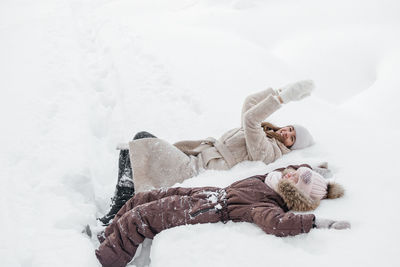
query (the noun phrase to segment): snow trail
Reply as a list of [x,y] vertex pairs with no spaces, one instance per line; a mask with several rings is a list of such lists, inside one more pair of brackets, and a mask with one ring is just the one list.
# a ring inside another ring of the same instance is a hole
[[396,171],[400,129],[398,97],[399,33],[398,1],[346,1],[324,2],[309,0],[298,3],[293,1],[225,0],[175,0],[166,2],[158,0],[93,0],[17,1],[3,0],[0,5],[0,119],[2,123],[0,143],[1,181],[0,193],[1,229],[0,255],[3,266],[99,266],[94,254],[97,243],[80,233],[84,225],[89,224],[95,229],[99,228],[95,219],[107,210],[117,177],[118,143],[130,140],[137,131],[146,130],[170,142],[219,136],[229,129],[239,126],[241,105],[247,95],[270,86],[278,87],[299,79],[313,78],[317,86],[315,94],[306,100],[285,106],[269,119],[281,126],[295,122],[309,127],[318,143],[307,150],[293,152],[268,166],[258,162],[245,162],[228,171],[209,171],[184,182],[181,186],[226,186],[234,181],[292,163],[328,161],[335,177],[347,189],[345,198],[323,202],[315,213],[322,217],[351,220],[353,228],[349,231],[313,231],[307,235],[282,239],[266,235],[252,224],[236,223],[186,226],[168,230],[157,236],[153,243],[146,241],[142,253],[131,265],[145,266],[264,266],[266,256],[270,265],[289,266],[282,258],[297,258],[299,266],[377,266],[398,266],[398,216],[393,205],[400,201],[397,191],[399,184]]

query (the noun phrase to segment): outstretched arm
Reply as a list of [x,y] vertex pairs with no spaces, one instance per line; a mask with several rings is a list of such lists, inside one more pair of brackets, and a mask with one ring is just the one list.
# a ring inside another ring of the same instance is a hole
[[275,96],[279,103],[282,104],[303,99],[305,97],[310,95],[313,90],[315,86],[313,80],[303,80],[293,83],[289,84],[275,90],[271,88],[264,90],[248,96],[245,100],[243,105],[242,112],[242,118],[245,113],[251,108],[259,103],[270,95]]
[[299,214],[297,215],[290,212],[285,212],[280,208],[276,206],[271,207],[264,206],[252,209],[252,214],[253,222],[259,226],[262,230],[268,234],[272,234],[280,237],[297,235],[303,233],[307,233],[312,229],[315,218],[314,214]]

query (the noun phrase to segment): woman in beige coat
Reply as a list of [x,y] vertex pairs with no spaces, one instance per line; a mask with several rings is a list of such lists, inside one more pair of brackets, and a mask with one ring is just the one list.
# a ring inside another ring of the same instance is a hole
[[210,138],[202,140],[177,142],[173,145],[146,132],[142,132],[135,136],[134,140],[129,143],[129,157],[126,149],[122,150],[120,156],[120,168],[118,182],[112,202],[110,212],[100,219],[104,224],[108,224],[125,202],[136,192],[141,192],[158,188],[166,188],[197,175],[203,170],[227,170],[239,163],[245,161],[260,161],[269,164],[294,149],[305,148],[313,143],[312,137],[304,127],[297,125],[292,125],[280,128],[263,121],[284,104],[302,99],[310,94],[314,87],[313,81],[307,80],[293,83],[277,90],[270,88],[249,96],[245,100],[242,111],[241,127],[228,131],[220,139]]

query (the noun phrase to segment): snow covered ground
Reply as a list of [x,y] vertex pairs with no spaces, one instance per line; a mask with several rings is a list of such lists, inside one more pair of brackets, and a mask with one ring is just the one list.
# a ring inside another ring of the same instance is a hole
[[310,234],[287,238],[266,235],[254,225],[243,223],[197,225],[174,228],[161,233],[149,242],[131,265],[142,266],[150,262],[150,266],[376,266],[399,266],[400,234],[398,153],[400,146],[400,74],[400,3],[395,0],[316,1],[270,0],[37,0],[2,0],[0,4],[0,163],[0,230],[0,266],[100,266],[93,252],[99,243],[80,233],[85,223],[98,228],[95,218],[106,212],[116,179],[118,153],[114,148],[117,143],[130,140],[136,131],[146,130],[169,141],[221,136],[228,129],[238,127],[242,102],[247,95],[270,86],[276,87],[304,78],[313,78],[318,86],[315,93],[304,101],[286,105],[269,120],[283,126],[293,122],[306,125],[313,133],[317,143],[309,149],[294,152],[267,166],[259,162],[245,162],[228,171],[209,171],[184,182],[181,186],[227,185],[236,180],[291,163],[329,161],[335,180],[344,185],[347,193],[343,199],[326,201],[314,212],[318,216],[352,221],[352,229],[344,231],[313,230]]

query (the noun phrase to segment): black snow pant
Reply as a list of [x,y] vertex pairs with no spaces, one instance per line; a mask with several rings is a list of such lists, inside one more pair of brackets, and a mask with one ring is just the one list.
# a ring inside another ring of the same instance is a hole
[[[129,187],[133,187],[133,176],[131,164],[129,155],[129,151],[128,149],[124,149],[120,151],[119,160],[118,166],[119,166],[118,174],[117,185],[122,186]],[[157,138],[157,137],[148,132],[144,131],[143,131],[136,133],[133,139],[134,140],[146,138]]]
[[[133,174],[128,149],[121,149],[119,157],[119,166],[117,184],[115,190],[114,195],[111,200],[111,206],[109,212],[102,217],[98,218],[104,225],[108,225],[113,218],[120,209],[134,194],[135,190],[134,191]],[[134,140],[145,138],[156,138],[155,136],[145,131],[141,131],[136,134],[133,139]]]

